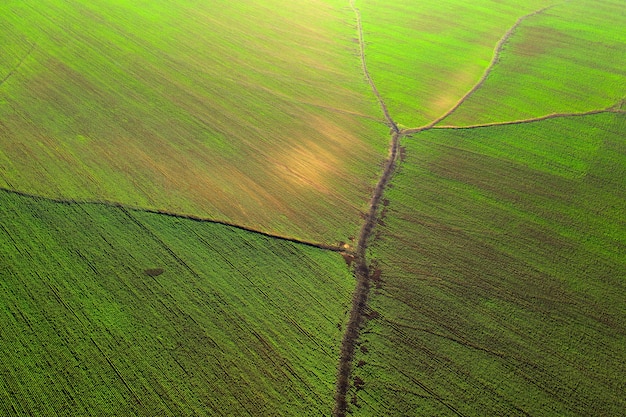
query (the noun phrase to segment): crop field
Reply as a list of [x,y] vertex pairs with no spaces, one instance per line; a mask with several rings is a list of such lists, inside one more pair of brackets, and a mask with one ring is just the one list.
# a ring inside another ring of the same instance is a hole
[[552,4],[546,0],[516,1],[481,1],[456,0],[443,2],[431,1],[374,0],[355,2],[361,11],[366,42],[368,64],[371,74],[396,121],[408,127],[415,127],[427,124],[447,111],[477,82],[492,58],[494,47],[498,41],[520,16]]
[[2,2],[0,9],[0,42],[3,46],[0,63],[0,185],[39,195],[87,200],[106,200],[225,220],[286,235],[333,242],[357,232],[360,212],[365,207],[369,188],[386,148],[385,132],[375,101],[363,79],[355,54],[353,17],[342,1],[191,2],[183,0],[140,3],[107,0],[89,1],[28,0]]
[[4,0],[0,12],[0,415],[171,416],[222,415],[245,416],[619,416],[626,410],[626,50],[626,17],[622,0],[474,0],[268,0],[231,2],[224,0]]
[[169,415],[321,415],[331,410],[341,329],[353,287],[353,279],[339,254],[275,239],[219,225],[94,204],[64,204],[0,191],[0,277],[0,415]]
[[611,107],[622,102],[626,95],[626,56],[623,52],[626,36],[623,13],[624,3],[620,1],[578,1],[558,4],[546,11],[525,20],[506,44],[498,63],[482,87],[474,94],[453,114],[442,123],[453,125],[467,125],[525,119],[542,116],[553,113],[581,113]]
[[626,358],[626,257],[626,142],[626,114],[603,114],[544,121],[530,124],[470,129],[434,129],[405,139],[406,157],[385,196],[389,202],[370,253],[382,274],[370,298],[370,320],[361,334],[355,376],[365,382],[355,400],[354,415],[520,415],[547,416],[620,415],[625,408]]

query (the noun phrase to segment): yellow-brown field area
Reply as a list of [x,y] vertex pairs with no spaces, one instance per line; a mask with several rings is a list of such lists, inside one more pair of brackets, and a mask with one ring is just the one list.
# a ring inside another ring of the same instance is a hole
[[3,2],[0,8],[3,55],[0,64],[0,182],[4,187],[47,196],[110,201],[226,220],[281,234],[321,241],[335,242],[357,233],[360,211],[366,207],[368,192],[386,145],[377,107],[365,84],[355,55],[354,24],[343,2],[306,1],[249,3],[169,1],[137,5],[121,1],[45,1]]

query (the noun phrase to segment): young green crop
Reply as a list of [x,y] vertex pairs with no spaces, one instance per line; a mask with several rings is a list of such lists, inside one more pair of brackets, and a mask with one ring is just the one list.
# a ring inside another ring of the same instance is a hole
[[558,4],[543,13],[528,19],[517,29],[505,47],[498,63],[482,87],[473,95],[451,116],[442,123],[458,126],[525,119],[556,113],[570,113],[583,112],[610,107],[622,101],[626,95],[626,84],[623,70],[626,66],[626,54],[622,53],[626,37],[624,32],[623,3],[619,1],[577,1]]
[[366,47],[365,52],[370,73],[396,122],[408,127],[417,127],[431,122],[449,110],[479,79],[492,58],[494,48],[497,42],[519,17],[551,4],[544,0],[525,1],[522,6],[518,1],[478,2],[465,0],[408,2],[398,0],[376,1],[356,1],[356,6],[361,10]]
[[162,1],[137,4],[125,1],[92,1],[30,0],[0,4],[0,42],[7,47],[0,61],[0,80],[10,75],[0,86],[0,183],[6,187],[46,196],[109,201],[221,219],[287,235],[333,243],[357,232],[359,211],[365,209],[368,188],[377,175],[377,164],[386,154],[385,131],[377,105],[361,75],[350,12],[341,1],[217,2]]
[[461,415],[549,415],[560,416],[619,415],[626,406],[621,387],[625,384],[626,314],[623,301],[626,296],[624,249],[626,245],[626,150],[623,139],[626,126],[626,115],[602,114],[508,126],[453,130],[430,130],[405,139],[406,157],[385,196],[389,201],[377,238],[371,244],[370,255],[383,273],[370,296],[371,319],[362,334],[355,376],[364,380],[363,390],[352,392],[359,407],[352,408],[354,415],[449,415],[454,410]]
[[170,416],[205,415],[322,415],[331,411],[342,323],[350,304],[353,279],[340,255],[219,225],[95,204],[64,204],[1,191],[0,196],[0,346],[0,415],[163,415]]

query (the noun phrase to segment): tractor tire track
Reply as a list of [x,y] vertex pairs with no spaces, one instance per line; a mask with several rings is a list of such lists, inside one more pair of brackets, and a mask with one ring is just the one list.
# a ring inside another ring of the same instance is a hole
[[173,218],[226,226],[269,238],[285,241],[324,250],[342,253],[350,253],[348,249],[343,245],[332,245],[323,243],[307,241],[297,238],[274,234],[231,222],[201,217],[188,214],[175,213],[165,210],[157,209],[143,208],[105,200],[95,201],[91,201],[72,199],[65,199],[41,196],[3,187],[0,187],[0,192],[9,193],[36,200],[41,200],[60,204],[71,205],[94,205],[120,209],[126,212],[131,211],[162,215]]
[[9,78],[15,74],[22,65],[27,58],[31,55],[34,50],[36,46],[36,44],[31,44],[31,46],[27,53],[22,57],[18,63],[4,78],[0,80],[0,86],[2,86]]

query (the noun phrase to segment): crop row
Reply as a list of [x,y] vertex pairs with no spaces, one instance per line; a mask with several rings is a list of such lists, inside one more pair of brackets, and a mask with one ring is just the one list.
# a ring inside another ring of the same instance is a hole
[[385,126],[378,124],[378,109],[362,79],[351,26],[344,21],[349,12],[339,0],[328,7],[316,7],[307,1],[221,4],[218,12],[211,4],[176,1],[146,5],[86,1],[32,0],[0,4],[0,39],[8,48],[0,63],[0,79],[15,72],[0,88],[0,175],[2,186],[39,195],[90,200],[110,200],[132,205],[215,218],[304,239],[334,243],[358,231],[358,213],[366,205],[367,187],[376,174],[376,162],[385,155],[385,142],[378,143]]
[[626,355],[626,312],[624,308],[626,264],[623,254],[626,247],[624,220],[626,213],[626,152],[623,141],[626,118],[623,114],[604,114],[519,125],[465,130],[431,130],[405,140],[406,158],[385,196],[390,202],[369,252],[383,273],[370,298],[371,318],[364,331],[354,373],[364,383],[354,392],[354,415],[455,415],[619,415],[626,405],[622,394],[626,372],[622,358]]
[[331,411],[341,329],[350,302],[353,280],[339,254],[249,233],[229,227],[98,205],[62,204],[0,191],[1,318],[0,341],[0,415],[22,415],[178,415],[252,414],[257,415],[317,415]]

